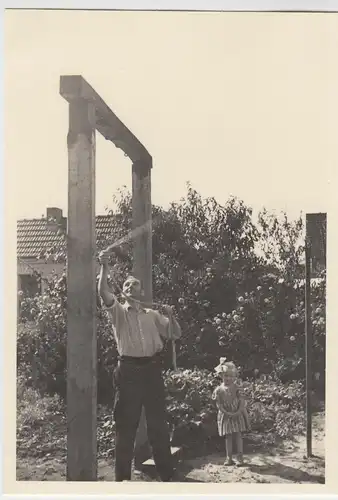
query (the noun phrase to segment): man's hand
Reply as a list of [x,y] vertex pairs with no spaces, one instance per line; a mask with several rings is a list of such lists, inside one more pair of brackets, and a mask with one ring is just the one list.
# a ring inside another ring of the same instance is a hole
[[173,308],[169,305],[164,305],[163,307],[163,311],[166,315],[170,316],[173,316],[174,314]]
[[111,257],[111,252],[107,252],[107,250],[104,250],[100,252],[99,257],[99,261],[101,265],[106,267],[108,266],[110,255]]
[[108,265],[110,257],[113,255],[118,256],[123,256],[122,251],[120,247],[118,246],[114,246],[116,247],[109,247],[106,249],[101,251],[99,255],[99,261],[101,265],[106,266]]
[[167,316],[169,320],[169,326],[170,324],[171,322],[172,328],[169,327],[168,330],[169,338],[176,340],[180,339],[182,335],[181,328],[176,318],[176,314],[174,307],[167,305],[163,305],[162,307],[163,315],[167,315]]

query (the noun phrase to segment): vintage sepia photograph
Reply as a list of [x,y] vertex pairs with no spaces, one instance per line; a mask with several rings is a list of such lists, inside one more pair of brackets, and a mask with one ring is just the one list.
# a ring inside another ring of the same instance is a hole
[[6,171],[10,171],[16,226],[16,323],[15,348],[16,392],[16,446],[15,473],[17,482],[147,482],[306,485],[326,485],[327,353],[327,242],[332,225],[326,226],[332,209],[333,173],[336,163],[333,125],[337,111],[338,68],[336,58],[338,18],[334,13],[106,11],[5,10]]

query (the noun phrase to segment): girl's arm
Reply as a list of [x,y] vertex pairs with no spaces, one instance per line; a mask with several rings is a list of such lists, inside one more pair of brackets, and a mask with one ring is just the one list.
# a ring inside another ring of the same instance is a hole
[[222,413],[227,416],[230,417],[234,415],[234,413],[229,412],[226,410],[225,409],[223,405],[220,405],[219,408]]
[[237,411],[233,414],[236,416],[240,415],[243,411],[245,408],[245,406],[244,399],[240,398],[239,401],[239,405]]
[[237,392],[237,396],[239,400],[239,405],[237,411],[232,415],[237,416],[239,415],[244,411],[245,407],[245,403],[243,395],[241,390],[238,387]]
[[224,405],[220,399],[218,393],[217,388],[214,392],[213,397],[216,401],[216,405],[219,411],[220,411],[225,415],[229,417],[233,415],[231,412],[229,412],[226,410]]

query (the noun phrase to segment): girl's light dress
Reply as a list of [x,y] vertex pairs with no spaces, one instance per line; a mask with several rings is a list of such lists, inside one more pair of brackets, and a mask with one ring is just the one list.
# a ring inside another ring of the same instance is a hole
[[238,410],[241,398],[243,399],[238,385],[226,386],[222,384],[213,391],[212,399],[216,401],[218,409],[217,422],[219,435],[222,436],[229,434],[248,431],[250,427],[246,407],[239,415],[231,417],[223,413],[222,409],[228,412],[234,413]]

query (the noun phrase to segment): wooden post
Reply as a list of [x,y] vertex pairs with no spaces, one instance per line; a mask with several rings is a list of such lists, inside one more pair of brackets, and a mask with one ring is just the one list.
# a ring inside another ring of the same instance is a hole
[[151,191],[151,163],[140,162],[133,162],[132,173],[132,200],[133,222],[133,229],[144,226],[144,231],[136,233],[134,238],[133,255],[133,273],[141,280],[143,288],[145,302],[152,302],[152,214]]
[[311,246],[308,234],[308,218],[306,224],[305,262],[305,344],[306,386],[306,431],[307,453],[308,458],[312,456],[312,336],[311,313]]
[[[152,225],[151,182],[151,162],[140,162],[133,162],[132,173],[132,200],[133,222],[133,229],[144,225],[144,231],[135,235],[133,243],[133,272],[136,277],[141,280],[144,293],[144,298],[146,302],[152,302]],[[138,469],[143,461],[148,459],[151,455],[147,434],[145,413],[143,407],[135,443],[135,465]]]
[[95,109],[91,103],[81,98],[74,98],[69,104],[68,158],[69,164],[68,191],[68,252],[67,303],[68,325],[67,350],[67,421],[68,425],[67,442],[67,481],[97,481],[97,443],[96,439],[97,378],[96,368],[97,362],[96,327],[95,260],[96,247],[95,222]]
[[307,457],[312,457],[312,401],[313,381],[312,364],[313,338],[311,316],[311,277],[322,277],[321,272],[326,269],[326,243],[327,221],[326,213],[314,213],[310,214],[306,214],[306,234],[305,257],[305,331],[306,338],[305,345],[306,375],[306,427]]

